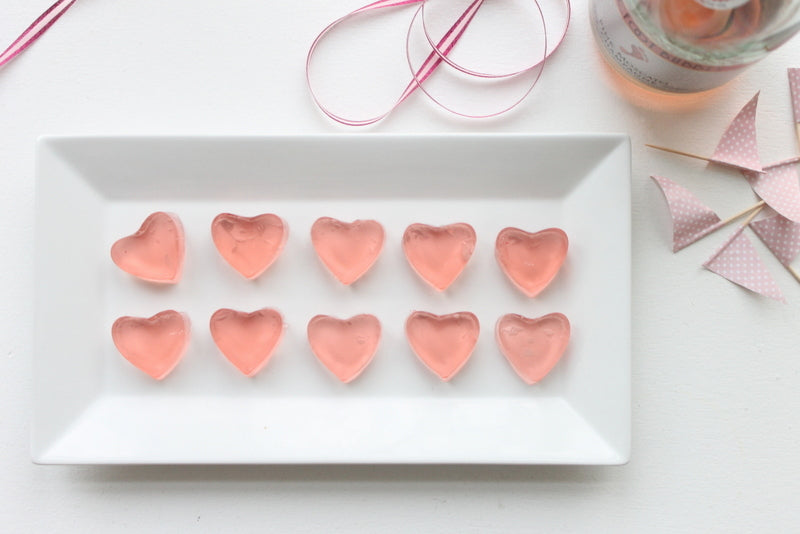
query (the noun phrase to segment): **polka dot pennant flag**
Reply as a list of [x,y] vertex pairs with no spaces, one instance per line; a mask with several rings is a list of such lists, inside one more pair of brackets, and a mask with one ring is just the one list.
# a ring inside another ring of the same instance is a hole
[[800,68],[790,68],[788,70],[789,82],[795,123],[800,124]]
[[707,269],[751,291],[782,302],[786,302],[776,282],[763,263],[750,239],[742,232],[747,224],[742,224],[735,231],[703,265]]
[[792,263],[800,252],[800,223],[792,221],[778,214],[771,217],[766,218],[750,223],[750,226],[763,242],[783,265],[788,266]]
[[785,217],[795,222],[800,222],[800,175],[798,171],[800,164],[800,156],[765,167],[763,173],[757,173],[750,171],[742,171],[754,191],[774,210]]
[[658,176],[650,176],[662,191],[666,199],[672,220],[673,232],[673,252],[677,252],[719,228],[723,223],[716,213],[704,204],[691,192],[669,179]]
[[710,160],[714,162],[760,173],[762,169],[758,150],[755,123],[759,92],[745,105],[725,131]]

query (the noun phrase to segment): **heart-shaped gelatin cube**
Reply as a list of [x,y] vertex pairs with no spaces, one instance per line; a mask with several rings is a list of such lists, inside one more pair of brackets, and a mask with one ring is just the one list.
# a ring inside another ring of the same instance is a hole
[[476,244],[476,235],[474,229],[466,223],[457,223],[439,227],[418,223],[407,226],[403,238],[403,247],[406,258],[414,270],[420,277],[437,290],[442,291],[449,287],[457,277],[461,274],[472,255]]
[[382,249],[384,241],[384,230],[381,224],[373,220],[357,220],[351,223],[344,222],[330,217],[323,217],[316,220],[311,229],[311,235],[312,243],[320,259],[330,272],[343,284],[350,285],[367,272],[377,259]]
[[307,327],[308,340],[312,350],[321,363],[327,368],[340,380],[345,383],[349,382],[359,376],[373,358],[381,337],[381,326],[379,321],[375,316],[367,314],[360,314],[345,320],[325,315],[317,315],[310,320]]
[[480,327],[477,317],[469,312],[459,312],[441,316],[421,311],[415,311],[409,316],[406,322],[405,329],[407,338],[413,350],[424,364],[444,381],[448,381],[464,366],[471,354],[479,337]]
[[568,239],[566,234],[563,230],[556,228],[550,228],[534,233],[530,233],[517,228],[505,228],[497,236],[495,252],[497,260],[504,272],[517,288],[529,297],[534,297],[542,291],[554,278],[564,262],[568,248]]
[[276,259],[282,251],[288,236],[288,226],[281,218],[273,214],[263,214],[252,217],[245,217],[223,212],[213,220],[211,227],[212,238],[217,249],[223,258],[235,269],[247,279],[254,279],[263,273]]
[[227,359],[243,373],[247,376],[253,376],[261,370],[269,360],[280,340],[283,333],[283,319],[280,313],[273,309],[265,308],[251,313],[242,312],[229,309],[219,309],[212,316],[210,320],[210,329],[214,342]]
[[169,374],[179,362],[186,350],[190,336],[190,322],[186,315],[173,310],[165,310],[149,318],[124,316],[117,319],[112,326],[112,339],[119,352],[132,364],[157,380],[161,380]]
[[496,326],[496,340],[501,350],[517,374],[528,384],[533,384],[543,379],[558,362],[566,349],[570,338],[570,322],[562,313],[553,313],[537,318],[527,318],[517,314],[507,314],[499,319]]
[[175,215],[163,212],[155,212],[148,216],[136,233],[118,240],[111,246],[111,259],[122,270],[132,275],[147,281],[174,284],[180,280],[184,261],[184,231],[180,219]]

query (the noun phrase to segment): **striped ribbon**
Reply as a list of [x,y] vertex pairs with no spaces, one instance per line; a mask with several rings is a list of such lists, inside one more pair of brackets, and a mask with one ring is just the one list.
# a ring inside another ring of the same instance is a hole
[[8,63],[20,54],[46,32],[77,0],[58,0],[41,15],[0,55],[0,68]]
[[[427,0],[379,0],[355,10],[337,19],[324,28],[312,42],[306,58],[306,79],[312,99],[323,113],[335,121],[348,126],[364,126],[376,123],[390,114],[418,88],[435,103],[451,113],[468,118],[485,118],[497,116],[511,110],[523,101],[531,91],[538,80],[545,62],[560,45],[568,30],[571,14],[570,0],[564,0],[566,4],[566,22],[560,36],[552,48],[547,45],[545,17],[538,0],[533,0],[541,18],[544,45],[541,59],[528,67],[507,73],[482,73],[464,67],[451,60],[448,56],[455,46],[484,2],[484,0],[474,0],[466,9],[438,42],[434,42],[425,25],[424,10]],[[314,89],[311,79],[311,62],[316,49],[325,36],[338,25],[352,18],[365,13],[387,8],[393,8],[415,4],[417,8],[410,22],[406,38],[406,53],[412,79],[391,107],[379,115],[363,119],[349,118],[333,112],[321,101]],[[448,107],[424,88],[423,84],[443,62],[466,75],[484,78],[509,78],[536,71],[532,83],[520,98],[502,109],[488,114],[478,115],[461,112]],[[416,69],[412,63],[409,51],[409,44],[413,24],[422,13],[423,30],[432,50],[420,66]]]

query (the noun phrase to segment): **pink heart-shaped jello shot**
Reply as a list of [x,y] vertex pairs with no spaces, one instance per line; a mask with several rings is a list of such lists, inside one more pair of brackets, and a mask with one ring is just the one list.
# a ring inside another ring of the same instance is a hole
[[117,319],[112,326],[112,339],[119,352],[132,364],[155,379],[160,380],[167,376],[179,362],[186,350],[190,336],[190,321],[185,314],[172,310],[165,310],[149,318],[124,316]]
[[516,287],[529,297],[535,297],[553,280],[564,262],[568,248],[568,239],[566,234],[563,230],[556,228],[550,228],[534,233],[530,233],[517,228],[504,228],[497,236],[495,252],[497,261],[504,272]]
[[350,285],[367,272],[377,259],[382,249],[384,241],[384,230],[381,224],[373,220],[357,220],[351,223],[344,222],[330,217],[323,217],[316,220],[311,229],[311,235],[312,243],[320,259],[332,274],[343,284]]
[[464,366],[471,354],[479,337],[480,327],[477,317],[469,312],[459,312],[441,316],[421,311],[415,311],[409,316],[406,322],[405,329],[407,338],[413,350],[424,364],[444,381],[448,381]]
[[496,340],[501,350],[518,375],[528,384],[533,384],[543,379],[560,359],[568,345],[570,337],[570,322],[562,313],[553,313],[537,318],[527,318],[517,314],[507,314],[499,319],[496,326]]
[[308,340],[312,350],[321,363],[327,368],[340,380],[345,383],[349,382],[359,376],[373,358],[381,337],[381,326],[379,321],[374,315],[362,314],[344,320],[325,315],[317,315],[310,320],[307,327]]
[[403,247],[406,258],[414,270],[420,277],[437,290],[442,291],[449,287],[457,277],[461,274],[472,255],[476,244],[476,235],[473,227],[465,223],[457,223],[439,227],[431,226],[425,224],[415,223],[406,228],[403,238]]
[[252,217],[247,217],[224,213],[217,216],[213,221],[211,227],[212,238],[217,249],[223,258],[235,269],[247,279],[253,279],[259,276],[272,264],[282,251],[288,236],[288,226],[281,218],[273,214],[263,214]]
[[229,309],[219,309],[212,316],[210,320],[210,330],[214,341],[220,350],[232,364],[247,376],[253,376],[261,370],[268,362],[283,334],[283,319],[280,313],[273,309],[266,308],[250,313],[242,312]]
[[118,240],[111,246],[111,259],[122,270],[141,279],[153,282],[172,284],[177,283],[181,277],[184,259],[184,231],[180,220],[176,215],[156,211],[146,218],[136,233]]

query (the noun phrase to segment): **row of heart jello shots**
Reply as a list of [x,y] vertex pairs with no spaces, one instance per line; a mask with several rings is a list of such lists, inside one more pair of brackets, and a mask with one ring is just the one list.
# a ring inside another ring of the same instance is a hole
[[[158,380],[167,376],[181,359],[189,343],[190,323],[187,315],[170,309],[149,318],[122,316],[112,325],[112,338],[119,352],[133,365]],[[146,281],[175,284],[181,279],[185,242],[182,223],[175,214],[156,212],[147,217],[137,232],[114,243],[110,256],[121,269]],[[570,323],[564,315],[556,313],[533,319],[510,313],[498,319],[495,335],[498,346],[517,373],[527,384],[540,381],[560,358],[569,343]],[[569,241],[563,231],[554,227],[533,233],[509,226],[498,233],[494,253],[502,269],[515,286],[531,298],[537,295],[554,279],[566,256]],[[230,265],[248,279],[259,277],[279,256],[288,238],[288,226],[278,215],[266,214],[248,217],[224,213],[214,218],[210,234],[220,254]],[[422,362],[443,380],[450,380],[470,357],[481,329],[477,317],[468,311],[439,316],[418,310],[410,315],[405,326],[407,341]],[[308,344],[319,361],[343,382],[350,382],[364,370],[377,351],[382,326],[374,315],[363,314],[346,319],[317,315],[307,325]],[[407,226],[402,243],[407,260],[415,272],[436,290],[443,291],[463,272],[475,249],[476,235],[471,225],[460,222],[438,227],[417,223]],[[342,284],[352,284],[368,271],[383,249],[385,232],[381,224],[373,220],[342,221],[322,216],[311,227],[311,241],[321,261]],[[252,376],[266,364],[282,336],[284,325],[281,313],[266,307],[251,313],[221,308],[210,319],[211,334],[219,350],[245,375]]]
[[[115,242],[111,249],[112,261],[123,270],[141,279],[158,283],[176,284],[180,281],[183,268],[185,245],[183,225],[175,214],[156,212],[147,217],[137,232]],[[516,287],[530,298],[539,294],[555,277],[567,255],[568,241],[566,233],[559,228],[549,228],[534,233],[508,226],[498,233],[495,244],[495,256],[502,270]],[[211,236],[220,255],[237,271],[248,279],[255,279],[267,270],[280,254],[288,238],[288,226],[282,218],[274,214],[263,214],[252,217],[224,213],[215,217],[211,225]],[[402,246],[409,264],[422,279],[438,291],[446,290],[464,270],[475,249],[476,233],[470,224],[459,222],[443,226],[433,226],[417,223],[408,226],[403,235]],[[311,227],[311,242],[321,262],[342,284],[350,285],[364,275],[375,262],[383,249],[385,233],[382,224],[373,220],[342,221],[328,217],[320,217]]]
[[[157,380],[165,378],[179,363],[189,344],[191,327],[188,315],[168,309],[149,318],[121,317],[112,326],[112,338],[120,353],[133,365]],[[506,314],[498,320],[495,329],[495,337],[498,347],[517,374],[529,385],[542,380],[558,362],[569,343],[570,323],[564,314],[553,313],[532,320],[517,314]],[[324,315],[316,315],[307,323],[307,338],[311,350],[321,364],[342,382],[347,383],[357,378],[373,359],[378,350],[382,329],[380,321],[374,315],[360,314],[346,320]],[[458,312],[442,316],[416,310],[406,319],[405,332],[408,343],[421,362],[443,381],[448,381],[460,371],[472,354],[480,333],[479,319],[471,312]],[[254,376],[268,363],[284,333],[284,319],[276,309],[264,308],[250,313],[226,309],[217,310],[208,322],[212,338],[222,354],[240,371],[247,376]]]

